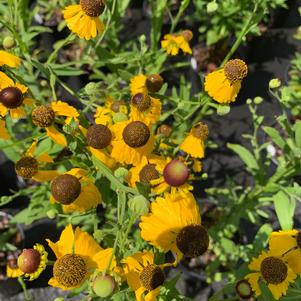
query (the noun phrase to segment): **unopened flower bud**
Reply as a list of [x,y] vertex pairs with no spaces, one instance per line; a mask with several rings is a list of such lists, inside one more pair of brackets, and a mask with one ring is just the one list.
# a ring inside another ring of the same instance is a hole
[[148,200],[143,196],[141,195],[139,195],[134,197],[128,201],[128,205],[131,211],[136,214],[140,216],[140,215],[144,215],[148,213],[149,211],[150,204]]
[[97,83],[93,82],[91,82],[87,84],[84,89],[87,95],[93,95],[99,91],[99,87]]
[[95,277],[95,278],[92,285],[94,293],[98,296],[104,298],[105,298],[111,295],[114,291],[116,285],[115,281],[113,277],[109,275],[99,275]]
[[4,38],[3,43],[3,47],[7,49],[10,49],[14,47],[15,45],[15,41],[13,37],[9,36],[8,36]]
[[269,84],[269,88],[272,89],[276,89],[280,87],[281,85],[281,81],[277,78],[273,78],[275,79],[270,80]]
[[128,119],[126,114],[122,113],[123,112],[119,112],[115,114],[114,114],[113,118],[113,122],[116,123],[120,122],[125,121]]
[[53,209],[51,209],[46,212],[48,213],[46,213],[48,218],[50,219],[54,219],[55,218],[57,214],[57,210]]
[[218,8],[218,3],[217,5],[216,1],[211,1],[213,2],[209,2],[207,5],[206,10],[207,8],[207,13],[208,13],[210,14],[215,12]]
[[255,97],[254,99],[254,103],[257,105],[261,104],[263,102],[263,98],[258,96],[259,97]]
[[114,172],[114,176],[118,178],[123,180],[127,177],[128,173],[128,170],[127,169],[123,167],[121,167],[117,168]]

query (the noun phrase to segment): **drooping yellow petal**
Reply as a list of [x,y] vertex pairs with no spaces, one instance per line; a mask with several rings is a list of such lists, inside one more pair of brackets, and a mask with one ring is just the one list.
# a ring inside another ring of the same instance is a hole
[[0,120],[0,139],[2,139],[6,140],[10,139],[9,133],[8,132],[6,128],[5,122],[4,120]]
[[132,96],[138,93],[148,94],[147,93],[146,82],[147,77],[145,75],[141,74],[135,76],[131,79],[130,86],[131,94]]
[[97,149],[90,147],[88,147],[89,150],[92,154],[94,156],[99,160],[105,164],[107,166],[112,169],[116,164],[116,161],[109,156],[105,151]]
[[0,66],[6,65],[12,68],[17,68],[19,67],[21,63],[21,59],[14,55],[5,51],[1,50],[0,51]]
[[[110,259],[112,255],[113,249],[111,248],[106,249],[102,250],[99,252],[93,257],[93,262],[94,260],[97,264],[97,270],[102,271],[106,269],[108,265]],[[113,258],[110,266],[110,270],[113,270],[116,266],[116,260],[114,256]]]
[[7,87],[10,87],[14,86],[14,81],[5,74],[5,73],[0,71],[0,89],[3,89]]
[[16,278],[22,276],[24,273],[18,268],[10,268],[8,264],[7,263],[6,270],[6,274],[8,278]]
[[67,141],[64,135],[57,130],[54,126],[50,126],[46,128],[47,135],[56,143],[63,146],[67,146]]
[[51,102],[51,107],[57,116],[61,116],[72,117],[76,119],[79,115],[78,111],[72,106],[64,102],[61,101]]
[[48,170],[50,171],[44,170],[38,170],[38,171],[32,178],[37,181],[40,182],[47,182],[52,180],[60,174],[57,171],[53,170]]
[[8,110],[5,106],[0,103],[0,116],[4,117],[7,113],[8,111]]
[[203,140],[194,136],[191,133],[187,135],[187,136],[184,140],[180,145],[180,149],[190,155],[195,158],[204,158],[204,151],[205,147],[204,142]]
[[25,118],[26,116],[26,114],[23,108],[24,107],[16,107],[18,108],[11,109],[9,110],[10,114],[13,119],[18,119]]
[[259,281],[260,273],[256,272],[258,273],[252,273],[248,274],[245,278],[247,279],[250,284],[252,289],[255,293],[256,297],[257,296],[261,295],[261,292],[260,287],[258,281]]
[[38,162],[52,163],[54,162],[52,158],[49,154],[45,153],[42,153],[42,154],[38,156],[37,161],[38,159]]

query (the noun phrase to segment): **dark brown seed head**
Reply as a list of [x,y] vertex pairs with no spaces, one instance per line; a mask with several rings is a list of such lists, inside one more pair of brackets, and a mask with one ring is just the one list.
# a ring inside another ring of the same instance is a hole
[[24,273],[31,273],[36,272],[40,264],[41,259],[41,255],[40,254],[37,250],[33,249],[24,249],[23,251],[18,258],[18,266],[20,270]]
[[236,283],[236,287],[235,288],[238,295],[243,299],[247,299],[251,298],[253,294],[252,289],[250,284],[246,279],[242,279]]
[[40,105],[42,106],[39,106],[32,111],[32,120],[34,124],[42,128],[45,128],[51,126],[55,118],[55,113],[51,106],[44,105]]
[[165,167],[163,171],[163,174],[165,182],[170,185],[174,187],[177,187],[182,185],[188,180],[189,176],[189,170],[188,168],[183,161],[175,159],[168,163]]
[[191,225],[184,227],[178,234],[176,240],[176,244],[179,250],[185,255],[189,257],[196,257],[202,255],[208,249],[209,243],[209,237],[207,232],[205,228],[201,225]]
[[208,136],[209,132],[208,126],[205,124],[200,122],[200,123],[196,125],[196,126],[192,128],[192,132],[193,136],[202,140],[206,140]]
[[132,105],[136,107],[137,107],[138,110],[142,112],[146,111],[151,105],[151,98],[147,95],[142,94],[144,93],[136,93],[132,98]]
[[80,0],[80,4],[82,9],[85,13],[87,15],[91,17],[96,17],[100,16],[103,12],[105,8],[105,1],[103,0]]
[[140,183],[141,182],[145,184],[150,184],[151,180],[154,180],[159,178],[160,177],[159,173],[156,169],[155,166],[156,168],[155,164],[146,164],[141,170],[139,174]]
[[112,134],[110,130],[107,126],[99,124],[95,124],[97,125],[91,125],[86,134],[86,140],[88,145],[96,149],[102,149],[110,145],[112,138]]
[[157,129],[157,134],[161,134],[165,137],[167,138],[170,137],[171,133],[172,133],[172,129],[169,125],[163,124]]
[[113,102],[110,107],[112,111],[116,113],[120,111],[120,108],[123,104],[124,106],[124,101],[113,101]]
[[231,83],[232,84],[233,84],[238,81],[240,81],[246,77],[248,72],[248,68],[245,62],[239,59],[234,59],[227,62],[224,67],[224,71],[227,78]]
[[263,278],[268,284],[272,284],[276,285],[281,283],[286,279],[288,271],[287,265],[281,259],[274,257],[266,257],[261,263],[261,265],[260,270]]
[[144,146],[148,141],[150,137],[150,131],[147,125],[146,126],[143,122],[137,121],[135,121],[130,123],[124,128],[123,133],[123,138],[125,143],[129,146],[133,148],[136,148]]
[[73,203],[81,193],[81,184],[79,180],[75,176],[68,174],[58,175],[52,182],[51,185],[51,193],[55,200],[60,203],[66,205]]
[[18,176],[20,176],[26,179],[30,179],[31,178],[37,173],[38,169],[38,163],[36,159],[32,157],[28,156],[24,156],[26,157],[22,157],[19,161],[16,162],[15,166],[15,170]]
[[146,80],[146,86],[149,92],[154,93],[158,92],[161,88],[163,85],[164,81],[162,77],[158,74],[152,74],[148,76]]
[[142,271],[140,275],[140,281],[144,288],[145,288],[149,291],[151,291],[155,289],[164,283],[165,277],[165,276],[161,268],[160,267],[153,264],[146,266]]
[[299,231],[296,238],[297,244],[297,245],[301,250],[301,231]]
[[193,37],[193,34],[191,30],[183,30],[181,34],[187,42],[191,41]]
[[11,109],[19,107],[23,103],[24,97],[22,93],[18,88],[14,87],[8,87],[0,91],[0,102],[7,108]]
[[56,260],[53,269],[53,275],[60,285],[67,287],[65,288],[70,288],[78,286],[83,282],[86,276],[87,272],[87,268],[86,264],[84,260],[81,256],[74,254],[67,254]]

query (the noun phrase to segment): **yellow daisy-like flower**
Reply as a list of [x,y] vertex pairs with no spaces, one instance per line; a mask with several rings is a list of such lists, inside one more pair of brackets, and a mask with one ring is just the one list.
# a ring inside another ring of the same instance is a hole
[[144,250],[146,251],[136,253],[122,260],[124,264],[124,271],[129,287],[135,291],[136,299],[138,301],[156,301],[157,297],[160,293],[160,289],[165,280],[165,276],[163,271],[164,267],[168,266],[171,264],[156,265],[154,262],[154,255],[152,252]]
[[111,156],[118,162],[123,163],[136,165],[140,163],[143,157],[150,155],[153,149],[154,145],[154,137],[151,132],[149,126],[142,122],[137,120],[128,120],[114,124],[111,128],[113,135]]
[[23,85],[18,83],[14,83],[14,81],[8,77],[4,72],[0,72],[0,116],[5,116],[9,112],[11,117],[14,119],[24,118],[26,114],[24,110],[24,106],[31,105],[33,104],[33,100],[25,97],[26,91],[27,93],[28,88]]
[[68,27],[72,32],[76,34],[81,38],[88,40],[95,37],[104,30],[104,25],[99,18],[99,17],[103,12],[105,8],[105,4],[103,0],[80,0],[80,4],[76,5],[71,5],[66,7],[63,12],[64,18],[66,21]]
[[204,158],[205,140],[207,139],[208,135],[208,126],[202,123],[199,123],[191,129],[191,131],[180,145],[180,149],[185,152],[191,156],[195,158]]
[[269,248],[272,252],[278,256],[282,256],[285,255],[285,258],[289,265],[297,274],[301,275],[301,232],[296,230],[290,230],[286,231],[273,232],[270,236],[269,243]]
[[101,195],[98,189],[94,184],[92,180],[87,176],[87,172],[82,169],[78,168],[74,168],[69,171],[59,176],[53,180],[51,187],[51,193],[50,202],[53,203],[58,202],[62,204],[64,212],[85,212],[93,208],[96,208],[98,204],[100,204],[102,200]]
[[46,130],[47,135],[56,143],[63,146],[67,146],[67,141],[64,135],[58,131],[54,125],[55,121],[55,118],[61,116],[66,117],[65,122],[67,125],[72,119],[77,120],[79,114],[77,110],[73,107],[64,102],[60,101],[56,101],[51,103],[50,105],[42,105],[35,108],[32,112],[32,122],[37,126]]
[[214,71],[208,74],[205,78],[204,86],[205,90],[213,99],[219,103],[223,104],[227,104],[235,101],[239,91],[241,87],[241,81],[246,77],[248,72],[248,68],[245,62],[239,59],[234,59],[229,61],[225,64],[224,68]]
[[285,295],[288,289],[289,283],[294,282],[294,280],[297,276],[288,264],[284,258],[275,254],[271,251],[263,251],[259,257],[253,258],[251,262],[248,267],[253,273],[248,274],[245,278],[247,279],[256,295],[257,296],[261,295],[261,290],[259,284],[260,279],[265,282],[267,286],[276,300],[280,299],[282,295]]
[[6,128],[6,126],[5,121],[0,119],[0,139],[2,139],[6,140],[10,139],[10,136]]
[[[72,226],[69,224],[62,232],[59,241],[54,243],[48,239],[46,239],[50,248],[52,249],[56,256],[56,260],[53,269],[53,277],[49,280],[48,284],[54,287],[60,288],[63,290],[71,290],[81,286],[84,282],[92,274],[95,269],[101,271],[105,270],[108,264],[112,254],[112,249],[102,249],[92,237],[87,232],[83,232],[78,226],[74,233]],[[116,260],[113,258],[110,268],[113,269],[116,265]]]
[[15,166],[16,174],[26,179],[33,179],[39,182],[49,181],[59,175],[56,170],[43,170],[43,165],[48,163],[52,163],[54,162],[50,155],[45,152],[39,155],[35,155],[36,147],[38,142],[39,141],[35,140],[25,153],[20,160],[16,162]]
[[141,221],[139,225],[141,229],[141,237],[152,245],[166,252],[171,251],[176,253],[177,262],[185,255],[191,257],[201,256],[208,249],[209,243],[209,237],[206,230],[201,224],[201,218],[198,206],[192,194],[188,192],[185,197],[181,194],[173,194],[165,193],[163,197],[157,197],[155,201],[151,203],[151,209],[149,214],[141,217]]
[[186,30],[179,34],[169,34],[165,35],[163,40],[161,42],[161,47],[169,54],[173,56],[178,55],[180,49],[184,52],[182,53],[192,54],[192,51],[190,47],[189,42],[192,38],[193,36],[191,31],[187,30]]
[[12,68],[17,68],[19,67],[21,63],[21,59],[14,55],[8,52],[1,50],[0,51],[0,66],[2,66],[6,65]]
[[48,254],[45,250],[44,246],[40,244],[36,244],[33,246],[33,250],[37,251],[39,256],[39,260],[36,268],[33,272],[25,273],[18,267],[11,268],[8,264],[6,273],[9,278],[15,278],[25,275],[23,276],[30,279],[27,280],[32,281],[38,278],[40,275],[46,268],[48,260]]

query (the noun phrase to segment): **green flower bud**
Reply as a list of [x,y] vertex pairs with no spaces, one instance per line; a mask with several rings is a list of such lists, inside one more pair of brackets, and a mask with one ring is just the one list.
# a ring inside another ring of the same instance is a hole
[[254,103],[257,105],[261,104],[263,102],[263,98],[258,96],[259,97],[255,97],[254,99]]
[[247,99],[246,102],[249,106],[250,105],[252,104],[252,99]]
[[84,89],[86,93],[86,94],[90,95],[94,95],[95,94],[99,91],[99,87],[97,83],[93,82],[91,82],[87,84]]
[[55,218],[57,214],[57,210],[55,209],[51,209],[46,212],[48,213],[46,213],[48,218],[50,219],[54,219]]
[[113,119],[114,123],[123,122],[121,121],[126,121],[128,119],[126,114],[125,114],[121,112],[116,112],[118,113],[114,114]]
[[269,88],[272,89],[276,89],[280,87],[281,85],[281,81],[279,79],[275,78],[271,80],[270,80],[269,84]]
[[114,171],[114,176],[122,180],[122,181],[126,178],[128,174],[128,170],[127,169],[123,167],[120,167]]
[[62,297],[58,297],[53,300],[54,301],[64,301],[66,300]]
[[207,13],[208,13],[210,14],[215,12],[218,8],[218,4],[214,1],[208,3],[206,9],[207,7]]
[[3,43],[3,47],[7,49],[10,49],[14,47],[15,45],[15,41],[13,37],[9,36],[8,36],[4,38]]
[[100,276],[96,276],[94,280],[92,285],[94,293],[98,296],[104,298],[105,298],[109,296],[113,293],[114,290],[116,285],[115,281],[113,277],[109,275],[98,275]]
[[150,204],[148,200],[143,196],[142,195],[138,195],[129,200],[128,203],[129,209],[134,213],[140,216],[140,215],[144,215],[148,213],[149,211]]
[[207,173],[203,173],[201,177],[204,181],[205,180],[208,179],[208,174]]

